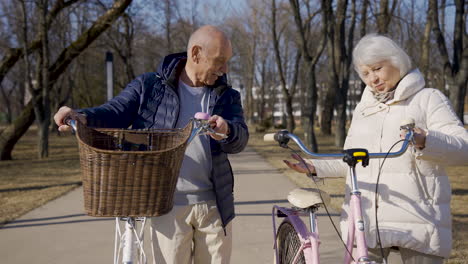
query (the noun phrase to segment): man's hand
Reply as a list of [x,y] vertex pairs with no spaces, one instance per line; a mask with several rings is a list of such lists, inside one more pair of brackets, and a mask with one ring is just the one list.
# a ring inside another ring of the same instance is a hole
[[54,116],[54,120],[57,125],[60,132],[70,131],[71,127],[65,123],[66,119],[70,118],[74,119],[78,119],[81,123],[86,124],[86,118],[85,116],[74,111],[69,107],[65,106],[62,106],[57,112]]
[[[427,135],[426,131],[418,127],[415,127],[413,130],[413,141],[414,147],[415,147],[421,150],[425,148],[426,137]],[[405,138],[406,134],[406,130],[401,129],[400,136],[403,140]]]
[[291,157],[300,162],[294,163],[293,163],[287,160],[283,160],[284,163],[290,168],[300,173],[309,173],[309,172],[313,174],[316,173],[315,167],[311,164],[304,160],[298,155],[296,154],[292,154]]
[[[227,136],[229,133],[229,128],[228,124],[225,119],[224,120],[221,116],[215,115],[214,115],[209,118],[208,122],[213,130],[218,133],[223,134]],[[213,139],[218,140],[222,140],[223,138],[222,136],[211,133],[208,133]]]

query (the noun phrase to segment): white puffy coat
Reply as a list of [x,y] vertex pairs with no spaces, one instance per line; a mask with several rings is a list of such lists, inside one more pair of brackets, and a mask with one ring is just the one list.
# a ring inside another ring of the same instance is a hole
[[[406,153],[397,158],[388,158],[383,166],[379,182],[378,213],[379,228],[383,247],[397,246],[428,254],[449,257],[452,245],[450,204],[451,196],[451,188],[445,169],[445,165],[468,165],[468,134],[453,110],[447,98],[437,89],[425,88],[425,82],[419,70],[413,70],[399,82],[393,99],[385,103],[380,103],[375,100],[368,87],[366,87],[360,102],[356,107],[346,140],[345,148],[365,148],[372,152],[387,152],[400,138],[399,125],[404,119],[413,118],[417,127],[427,130],[425,148],[421,151],[410,147]],[[375,217],[375,185],[382,159],[372,159],[368,167],[363,168],[359,163],[356,168],[359,187],[362,193],[362,206],[367,233],[366,238],[370,248],[377,248]],[[319,177],[328,177],[347,176],[350,168],[342,161],[312,160]],[[343,238],[347,237],[347,225],[346,220],[349,208],[349,177],[348,177],[346,194],[341,217],[341,227]],[[398,143],[391,151],[399,150],[402,143]]]

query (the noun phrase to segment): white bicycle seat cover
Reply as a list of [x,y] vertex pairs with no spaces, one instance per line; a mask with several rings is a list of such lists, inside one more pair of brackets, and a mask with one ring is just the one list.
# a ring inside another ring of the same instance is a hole
[[[288,200],[293,206],[304,209],[312,206],[322,204],[324,203],[329,204],[330,202],[330,196],[326,192],[313,188],[297,188],[290,192],[287,197]],[[320,196],[321,193],[323,200],[323,202]]]

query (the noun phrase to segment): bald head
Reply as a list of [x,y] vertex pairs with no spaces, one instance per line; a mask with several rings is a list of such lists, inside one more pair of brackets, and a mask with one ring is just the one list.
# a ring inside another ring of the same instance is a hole
[[[210,25],[205,25],[196,30],[190,37],[187,48],[187,62],[185,68],[186,74],[192,84],[198,86],[213,85],[217,78],[228,72],[227,62],[232,56],[232,48],[231,43],[226,34],[217,27]],[[184,77],[184,81],[188,81]]]
[[194,32],[192,34],[189,39],[187,50],[188,56],[191,56],[192,50],[194,46],[199,46],[203,49],[207,51],[211,52],[215,49],[222,47],[227,47],[231,48],[231,44],[226,34],[217,27],[210,25],[206,25],[201,27]]

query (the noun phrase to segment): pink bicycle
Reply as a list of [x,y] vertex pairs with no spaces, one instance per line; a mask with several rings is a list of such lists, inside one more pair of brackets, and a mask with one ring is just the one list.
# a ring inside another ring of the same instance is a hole
[[[275,258],[278,264],[304,263],[309,264],[320,264],[319,245],[320,244],[316,213],[319,207],[324,207],[327,212],[326,203],[330,198],[326,193],[317,189],[295,189],[288,196],[288,200],[293,206],[289,208],[281,207],[274,205],[272,211]],[[375,264],[376,262],[369,260],[368,249],[365,237],[365,227],[362,215],[361,202],[361,193],[359,189],[355,167],[360,162],[365,168],[369,163],[369,159],[377,158],[398,157],[405,152],[413,138],[414,121],[410,121],[399,127],[407,132],[401,149],[395,152],[381,153],[370,153],[365,149],[348,149],[338,154],[320,154],[309,151],[298,137],[285,130],[272,134],[265,135],[264,141],[277,141],[282,148],[289,148],[288,143],[291,139],[298,145],[302,152],[314,159],[341,159],[349,165],[351,185],[350,208],[350,213],[347,220],[349,229],[347,240],[343,243],[345,250],[344,264]],[[299,216],[309,216],[310,231],[306,225]],[[276,218],[283,218],[281,224],[276,229]],[[353,250],[355,244],[357,250],[355,259],[353,257]],[[314,179],[315,175],[309,172],[308,176]]]

